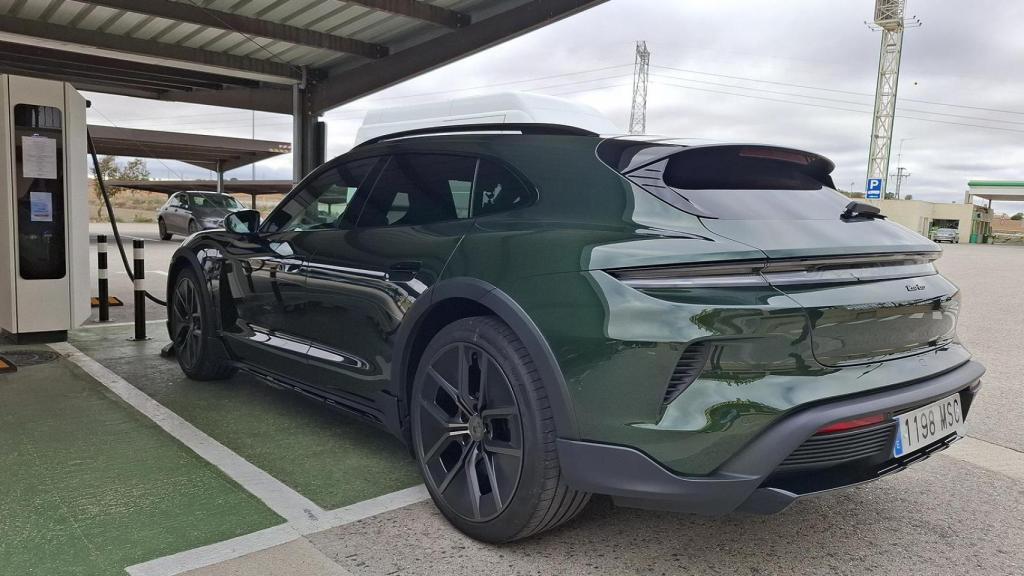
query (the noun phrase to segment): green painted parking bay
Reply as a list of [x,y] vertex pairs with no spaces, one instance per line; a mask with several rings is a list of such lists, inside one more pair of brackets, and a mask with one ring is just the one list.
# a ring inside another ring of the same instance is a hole
[[[0,375],[0,519],[0,574],[78,575],[119,575],[130,565],[232,538],[283,523],[283,519],[205,460],[196,455],[66,359],[59,358],[39,365],[21,365],[16,373]],[[3,352],[26,350],[8,347]]]
[[125,342],[132,334],[131,327],[96,328],[79,330],[72,335],[70,343],[219,442],[325,509],[334,509],[419,484],[421,480],[408,451],[386,432],[355,420],[292,392],[276,389],[242,372],[228,380],[208,382],[192,381],[184,376],[174,360],[159,357],[158,351],[168,340],[162,325],[149,325],[151,340],[143,343]]

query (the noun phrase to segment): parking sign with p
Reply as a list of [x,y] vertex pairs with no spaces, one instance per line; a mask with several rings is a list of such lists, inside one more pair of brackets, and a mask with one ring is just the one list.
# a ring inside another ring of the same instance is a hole
[[867,178],[866,195],[867,199],[877,199],[881,198],[881,193],[884,187],[884,180],[880,178]]

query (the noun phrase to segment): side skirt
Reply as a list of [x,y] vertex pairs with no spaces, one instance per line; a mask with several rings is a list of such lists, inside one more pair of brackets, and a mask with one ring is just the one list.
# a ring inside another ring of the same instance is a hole
[[387,425],[388,419],[397,417],[397,404],[376,406],[368,404],[365,400],[324,394],[321,390],[303,383],[279,376],[242,361],[232,362],[238,369],[255,376],[272,387],[297,393],[316,402],[370,424],[385,431],[391,432],[391,428]]

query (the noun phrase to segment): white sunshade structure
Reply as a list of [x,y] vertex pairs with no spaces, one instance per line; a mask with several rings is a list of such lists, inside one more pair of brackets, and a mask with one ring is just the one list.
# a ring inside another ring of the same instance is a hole
[[976,197],[988,200],[988,205],[990,208],[993,201],[1001,201],[1024,202],[1024,181],[999,181],[973,180],[968,182],[968,188],[967,197],[964,203],[972,204],[972,198]]

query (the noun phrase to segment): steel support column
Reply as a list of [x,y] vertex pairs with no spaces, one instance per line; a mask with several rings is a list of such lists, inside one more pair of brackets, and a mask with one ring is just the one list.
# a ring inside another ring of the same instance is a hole
[[312,105],[312,92],[314,86],[303,69],[303,81],[293,86],[293,100],[292,104],[293,126],[292,152],[293,156],[293,180],[296,184],[307,174],[317,167],[323,160],[322,126]]

